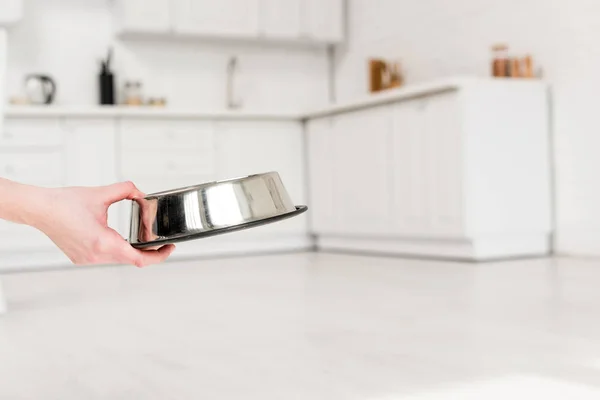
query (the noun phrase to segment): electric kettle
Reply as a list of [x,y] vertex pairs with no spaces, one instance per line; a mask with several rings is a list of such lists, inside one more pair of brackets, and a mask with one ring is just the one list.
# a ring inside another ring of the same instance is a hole
[[50,76],[33,74],[34,75],[28,75],[25,80],[25,92],[29,103],[38,105],[49,104],[53,102],[56,92],[56,85],[53,79]]

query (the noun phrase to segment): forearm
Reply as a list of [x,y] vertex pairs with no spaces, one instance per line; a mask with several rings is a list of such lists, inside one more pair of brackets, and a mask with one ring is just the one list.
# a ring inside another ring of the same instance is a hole
[[39,219],[44,214],[41,208],[43,204],[42,196],[44,189],[33,186],[26,185],[11,181],[6,179],[0,178],[0,219],[9,221],[21,224],[25,224],[35,226]]

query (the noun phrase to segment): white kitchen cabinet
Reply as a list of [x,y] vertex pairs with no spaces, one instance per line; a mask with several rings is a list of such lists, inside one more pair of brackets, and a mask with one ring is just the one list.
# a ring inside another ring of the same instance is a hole
[[[37,151],[29,151],[24,148],[9,148],[0,146],[0,176],[21,183],[45,187],[58,187],[66,185],[66,167],[63,149],[52,149]],[[5,263],[1,253],[17,251],[47,251],[57,253],[56,248],[49,238],[39,231],[31,227],[0,220],[0,267]]]
[[[306,203],[305,192],[302,122],[297,118],[249,116],[247,120],[236,115],[230,119],[220,115],[215,118],[165,114],[153,116],[142,113],[122,116],[119,111],[109,115],[103,110],[82,113],[45,108],[33,109],[28,108],[16,116],[10,116],[0,134],[0,174],[22,182],[48,186],[96,186],[131,180],[143,191],[147,193],[273,170],[280,173],[293,200],[299,205]],[[307,234],[305,215],[247,231],[179,244],[174,258],[300,250],[309,249],[312,243]],[[46,236],[30,227],[0,221],[0,270],[39,268],[69,265],[69,261]],[[108,223],[124,237],[129,236],[130,201],[126,200],[109,208]]]
[[390,107],[382,107],[313,120],[308,123],[309,172],[311,179],[310,197],[311,213],[311,228],[314,232],[335,235],[380,235],[391,230],[390,222],[392,201],[390,146],[392,123]]
[[[0,26],[11,26],[17,23],[22,19],[23,15],[23,0],[2,0],[0,3]],[[1,303],[0,308],[1,310]]]
[[32,119],[18,118],[13,118],[5,120],[3,129],[0,133],[0,148],[10,148],[25,147],[30,148],[35,147],[40,148],[59,147],[64,144],[64,133],[59,118],[36,118]]
[[[68,167],[65,148],[66,138],[63,126],[59,118],[9,118],[4,121],[3,128],[0,134],[0,176],[17,182],[45,187],[58,187],[66,185],[68,181],[67,171]],[[0,268],[8,268],[20,265],[22,261],[40,262],[33,254],[39,255],[41,259],[55,260],[64,258],[49,238],[34,228],[5,221],[0,221]]]
[[308,123],[307,135],[309,156],[311,223],[311,229],[316,233],[332,235],[379,235],[390,232],[391,228],[392,200],[390,145],[392,124],[391,111],[388,106],[313,120]]
[[312,120],[307,124],[308,158],[310,178],[311,231],[334,235],[379,235],[390,231],[392,188],[390,184],[391,174],[390,146],[392,123],[390,107],[383,107]]
[[222,0],[218,1],[210,0],[171,0],[173,8],[173,28],[176,33],[187,34],[193,34],[205,36],[228,37],[257,37],[259,32],[259,6],[260,0]]
[[[252,122],[248,121],[240,122],[226,121],[218,123],[216,136],[217,146],[217,161],[218,179],[229,179],[254,174],[274,171],[278,172],[292,200],[298,205],[306,205],[303,151],[303,140],[302,125],[296,122],[258,121]],[[307,221],[305,215],[257,228],[253,230],[260,234],[286,233],[300,235],[305,235]],[[255,234],[251,230],[248,234]]]
[[0,315],[1,315],[7,312],[7,304],[4,293],[3,288],[2,281],[0,281]]
[[176,182],[180,183],[185,180],[190,184],[196,184],[215,178],[214,131],[213,122],[189,120],[183,121],[139,120],[125,120],[120,123],[120,137],[122,153],[121,170],[124,179],[138,180],[136,179]]
[[170,31],[172,27],[172,17],[171,13],[172,5],[172,0],[115,0],[115,11],[118,29],[119,31],[130,33],[150,33],[155,34],[166,33]]
[[260,34],[265,37],[276,39],[298,39],[301,35],[301,23],[304,22],[302,18],[302,13],[305,0],[260,0],[260,13],[259,17],[260,29]]
[[70,118],[64,120],[62,125],[65,132],[65,154],[67,161],[67,184],[75,186],[96,186],[113,184],[117,178],[117,154],[115,150],[117,146],[117,124],[115,120],[103,118]]
[[309,219],[311,232],[323,234],[335,233],[337,217],[334,212],[336,206],[334,196],[334,168],[331,160],[334,153],[334,133],[333,116],[308,120],[306,124],[307,158],[310,189],[308,192],[309,196],[310,217]]
[[[275,171],[279,172],[290,195],[297,204],[305,204],[305,190],[302,129],[301,121],[263,121],[259,120],[219,121],[188,119],[178,121],[153,119],[123,119],[119,124],[120,150],[120,177],[133,180],[140,189],[148,193],[217,180],[229,179],[262,172]],[[174,257],[185,257],[295,249],[308,248],[310,241],[306,234],[306,215],[245,231],[180,244]],[[128,211],[123,219],[124,231],[128,232],[127,224],[129,215]]]
[[344,31],[345,27],[344,14],[345,4],[344,0],[303,0],[301,11],[301,36],[318,42],[323,42],[335,44],[343,41],[345,33]]
[[[139,189],[148,194],[203,183],[214,180],[216,170],[215,159],[214,126],[213,121],[183,120],[139,119],[130,119],[124,118],[118,124],[119,133],[118,138],[120,151],[118,176],[120,180],[132,180]],[[121,231],[128,235],[130,210],[128,206],[122,213]]]
[[212,158],[215,138],[214,125],[212,121],[185,120],[177,121],[169,121],[157,119],[142,120],[130,119],[122,119],[119,125],[121,133],[120,138],[122,147],[128,150],[158,152],[178,152],[195,154],[206,157],[208,152]]
[[307,122],[311,218],[311,229],[320,248],[455,259],[485,260],[510,257],[548,255],[551,230],[547,93],[544,83],[466,79],[445,84],[402,89],[356,104],[333,106],[330,113],[320,111]]
[[289,43],[337,44],[344,39],[344,0],[223,0],[219,1],[205,0],[116,0],[115,14],[119,31],[122,35],[159,34],[176,37],[180,36],[204,38],[249,39],[265,41],[275,41],[284,40]]
[[[119,180],[117,172],[117,154],[115,150],[117,146],[117,123],[114,119],[88,118],[69,118],[64,120],[62,124],[65,135],[65,153],[67,169],[67,175],[66,184],[70,186],[103,186],[115,183]],[[110,207],[108,215],[108,222],[109,226],[124,235],[122,221],[126,208],[126,200]]]
[[[6,254],[23,253],[37,252],[48,254],[59,257],[61,256],[60,252],[49,238],[41,232],[29,226],[17,224],[5,221],[0,221],[0,255],[6,256]],[[8,257],[0,259],[0,269],[13,267],[18,265],[10,265]]]
[[21,151],[17,151],[0,155],[0,173],[2,177],[21,183],[42,186],[55,187],[65,183],[65,169],[64,156],[62,152],[54,151],[36,153],[32,153]]
[[354,235],[383,233],[388,230],[391,203],[390,184],[390,148],[391,126],[390,109],[385,107],[334,116],[332,146],[335,149],[331,155],[334,179],[333,183],[336,218],[335,222],[336,232]]
[[399,103],[392,107],[393,132],[391,136],[393,183],[393,231],[400,235],[416,237],[459,237],[465,233],[462,223],[462,181],[463,171],[461,146],[464,142],[461,131],[459,101],[455,92]]

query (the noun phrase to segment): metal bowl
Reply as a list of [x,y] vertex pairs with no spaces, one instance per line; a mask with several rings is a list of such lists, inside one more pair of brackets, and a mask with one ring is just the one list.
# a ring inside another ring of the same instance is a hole
[[295,206],[287,192],[277,172],[270,172],[233,179],[202,184],[148,195],[143,199],[137,199],[132,202],[131,221],[129,243],[136,248],[147,248],[196,239],[250,228],[279,221],[301,214],[307,210],[307,206]]

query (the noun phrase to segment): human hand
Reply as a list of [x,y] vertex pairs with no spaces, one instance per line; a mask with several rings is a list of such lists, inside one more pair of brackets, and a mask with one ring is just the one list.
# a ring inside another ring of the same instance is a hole
[[115,231],[107,226],[108,209],[111,204],[127,199],[143,198],[144,194],[137,189],[133,183],[125,182],[101,187],[78,187],[51,189],[41,189],[40,197],[41,203],[39,213],[31,224],[49,237],[69,258],[76,265],[106,264],[115,263],[131,264],[140,267],[162,262],[170,256],[174,249],[175,245],[167,245],[153,250],[139,250],[134,248]]

